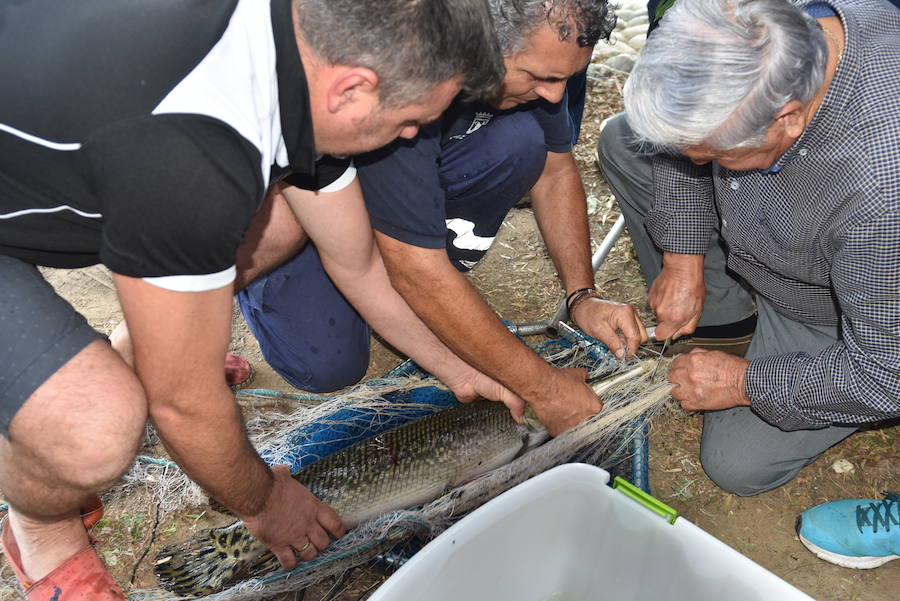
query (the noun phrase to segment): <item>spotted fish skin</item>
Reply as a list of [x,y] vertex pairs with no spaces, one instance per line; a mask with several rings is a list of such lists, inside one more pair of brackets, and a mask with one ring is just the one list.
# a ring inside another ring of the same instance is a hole
[[158,553],[154,568],[161,583],[166,588],[183,595],[206,595],[223,589],[232,584],[274,568],[277,562],[274,556],[250,534],[239,520],[227,526],[203,531],[188,540],[167,547]]
[[[543,429],[530,430],[516,424],[503,403],[476,401],[424,417],[350,446],[302,469],[294,477],[339,514],[348,529],[388,511],[415,506],[435,499],[447,489],[504,464],[549,437]],[[241,521],[223,527],[204,531],[185,541],[165,548],[157,556],[155,570],[163,587],[182,595],[204,595],[220,591],[242,580],[274,570],[279,566],[273,555],[250,534]]]

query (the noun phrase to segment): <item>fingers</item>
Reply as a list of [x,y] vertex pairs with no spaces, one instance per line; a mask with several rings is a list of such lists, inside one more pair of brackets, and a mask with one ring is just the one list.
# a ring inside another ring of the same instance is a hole
[[306,549],[314,554],[318,551],[326,549],[331,544],[331,540],[325,529],[318,525],[314,525],[307,533],[308,540],[310,547]]
[[310,561],[316,558],[319,552],[328,548],[332,541],[332,537],[336,539],[344,536],[345,532],[342,522],[336,513],[324,503],[320,503],[320,507],[316,515],[317,523],[310,526],[306,533],[306,541],[294,547],[271,549],[282,566],[286,570],[293,570],[297,565],[297,557],[304,561]]
[[624,357],[628,358],[634,355],[635,351],[644,343],[648,341],[649,337],[646,329],[639,319],[637,313],[633,311],[632,319],[629,320],[619,328],[625,340]]
[[654,336],[657,341],[660,342],[668,338],[675,340],[683,336],[692,334],[696,329],[696,325],[699,321],[699,317],[695,317],[686,322],[680,323],[670,321],[666,321],[661,318],[658,326],[656,327]]
[[295,568],[297,564],[297,561],[292,547],[288,546],[289,547],[270,547],[270,551],[274,554],[278,561],[285,570],[291,570]]
[[297,555],[304,561],[310,561],[314,559],[318,554],[318,549],[309,541],[297,550]]
[[630,355],[637,346],[633,339],[633,335],[630,339],[627,334],[620,329],[616,329],[615,324],[602,323],[592,331],[586,330],[587,333],[604,343],[615,356],[616,358],[621,359],[625,358]]
[[578,305],[580,321],[576,320],[585,332],[602,341],[613,353],[618,358],[626,358],[632,355],[640,345],[648,340],[648,336],[636,310],[631,305],[600,299],[591,299]]
[[745,359],[720,352],[696,349],[690,353],[679,356],[673,360],[668,377],[675,386],[670,394],[686,411],[727,409],[736,406],[751,406],[751,401],[745,390],[745,374],[750,362]]
[[328,536],[325,532],[329,533],[333,538],[337,539],[342,537],[347,533],[340,517],[332,508],[325,504],[320,502],[320,506],[317,515],[317,522],[324,530],[322,531],[323,539],[323,544],[321,545],[316,542],[316,546],[320,549],[327,547],[329,543]]
[[297,481],[292,478],[289,466],[278,465],[271,468],[274,477],[272,490],[263,510],[252,516],[243,516],[244,524],[260,542],[268,547],[284,569],[289,570],[296,568],[298,556],[302,561],[309,561],[331,544],[332,538],[340,538],[346,533],[340,517],[333,509],[318,499]]
[[524,413],[526,404],[520,397],[514,395],[514,398],[505,400],[504,402],[508,409],[510,410],[511,416],[517,424],[524,425],[525,423]]
[[577,425],[598,412],[603,407],[594,391],[586,384],[587,370],[579,368],[562,368],[552,371],[552,377],[547,378],[544,393],[541,397],[529,398],[530,405],[541,422],[553,437]]
[[330,545],[331,541],[325,531],[320,527],[314,527],[308,533],[309,538],[306,543],[297,549],[297,553],[302,560],[309,561],[315,558],[319,552],[325,549]]

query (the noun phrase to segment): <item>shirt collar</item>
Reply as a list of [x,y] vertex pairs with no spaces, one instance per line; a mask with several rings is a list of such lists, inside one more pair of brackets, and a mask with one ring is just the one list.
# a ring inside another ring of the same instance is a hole
[[282,135],[287,150],[289,165],[296,172],[314,174],[316,155],[309,101],[308,87],[294,31],[291,0],[271,0],[271,16],[276,55],[276,66],[280,115]]
[[844,11],[839,2],[811,0],[799,3],[802,8],[809,4],[819,5],[824,4],[830,5],[841,20],[845,33],[845,45],[842,56],[828,90],[820,106],[800,137],[794,143],[766,172],[776,173],[797,156],[805,156],[812,149],[822,146],[832,135],[841,118],[845,115],[845,109],[852,95],[853,82],[857,80],[860,67],[860,41],[856,33],[859,26],[855,15]]

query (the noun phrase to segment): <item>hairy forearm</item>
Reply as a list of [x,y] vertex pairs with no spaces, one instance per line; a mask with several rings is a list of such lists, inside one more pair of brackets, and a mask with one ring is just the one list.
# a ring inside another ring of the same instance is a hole
[[594,285],[593,272],[591,265],[590,239],[584,190],[579,173],[570,153],[562,154],[550,153],[547,165],[541,177],[532,189],[531,194],[536,219],[543,238],[564,288],[567,293]]
[[225,389],[206,398],[197,397],[150,401],[150,414],[161,439],[172,457],[192,480],[198,483],[206,492],[240,516],[252,516],[262,510],[268,497],[272,482],[271,472],[248,442],[239,409],[231,394]]
[[526,400],[533,399],[542,392],[551,368],[533,352],[520,342],[503,324],[465,277],[453,268],[440,251],[416,250],[418,258],[404,253],[392,253],[392,263],[388,263],[394,286],[432,331],[457,355],[518,394]]
[[410,307],[391,284],[380,256],[375,248],[367,269],[363,271],[349,271],[323,257],[323,265],[338,288],[360,313],[367,323],[391,345],[403,354],[412,358],[424,369],[442,381],[471,368],[444,344],[437,337]]
[[222,359],[228,346],[233,300],[230,285],[204,292],[186,293],[162,289],[140,280],[115,274],[114,278],[133,342],[136,372],[147,394],[150,414],[164,443],[188,475],[209,492],[239,514],[250,515],[261,509],[268,495],[272,475],[247,442],[239,410],[222,376]]

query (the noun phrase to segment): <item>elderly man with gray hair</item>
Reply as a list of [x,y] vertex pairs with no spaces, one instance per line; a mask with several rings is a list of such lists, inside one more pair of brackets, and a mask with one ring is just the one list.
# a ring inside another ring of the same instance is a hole
[[650,288],[649,301],[658,316],[657,339],[678,338],[705,327],[738,322],[752,313],[751,298],[742,285],[755,289],[758,324],[745,358],[701,348],[675,358],[669,376],[683,409],[706,411],[701,452],[704,469],[721,487],[741,495],[753,495],[783,485],[828,448],[853,433],[859,425],[900,416],[900,26],[900,11],[885,1],[679,0],[649,39],[624,89],[626,112],[609,123],[600,142],[601,166],[621,205]]

